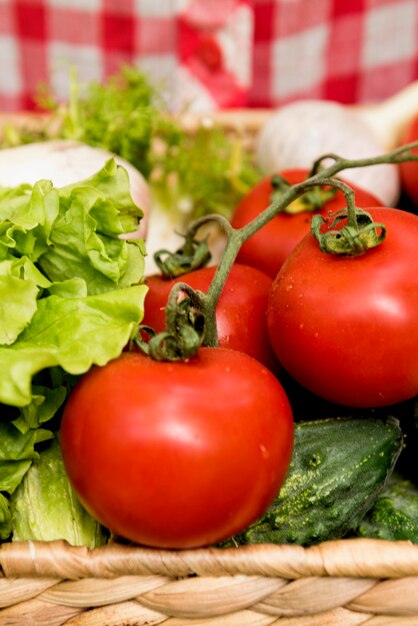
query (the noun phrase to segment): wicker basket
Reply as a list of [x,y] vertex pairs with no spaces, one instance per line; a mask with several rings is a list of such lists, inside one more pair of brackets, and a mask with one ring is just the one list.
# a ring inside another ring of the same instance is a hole
[[377,540],[350,539],[326,543],[305,549],[298,546],[279,546],[267,545],[225,549],[210,548],[184,551],[167,551],[113,544],[94,550],[72,547],[60,542],[3,544],[0,551],[0,563],[4,577],[0,581],[0,625],[134,626],[157,624],[168,626],[192,625],[261,626],[277,624],[284,626],[350,626],[365,624],[369,626],[418,625],[418,547],[405,542],[394,543]]
[[[0,626],[135,626],[163,624],[167,626],[205,625],[212,626],[358,626],[418,626],[418,544],[365,539],[347,539],[327,542],[308,548],[289,545],[263,545],[224,549],[212,548],[181,551],[157,550],[113,543],[95,550],[70,546],[63,542],[6,543],[0,546]],[[231,115],[227,113],[219,118],[227,131],[244,133],[250,139],[265,119],[266,111],[248,114],[242,111]],[[27,123],[27,116],[0,115],[0,125],[8,121]],[[184,122],[193,130],[197,119],[191,118]],[[33,119],[34,124],[43,123],[38,119]]]

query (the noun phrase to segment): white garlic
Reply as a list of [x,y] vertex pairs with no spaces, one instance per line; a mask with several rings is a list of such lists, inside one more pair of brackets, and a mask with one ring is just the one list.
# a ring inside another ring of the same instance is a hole
[[[260,166],[266,174],[293,168],[310,168],[317,158],[327,153],[334,153],[342,157],[352,159],[372,157],[386,152],[386,148],[368,123],[355,110],[335,102],[318,100],[302,100],[283,106],[271,114],[260,131],[256,146],[256,155]],[[340,175],[346,180],[355,184],[371,193],[386,206],[396,206],[400,193],[400,180],[397,166],[392,164],[383,164],[361,168],[347,169]]]

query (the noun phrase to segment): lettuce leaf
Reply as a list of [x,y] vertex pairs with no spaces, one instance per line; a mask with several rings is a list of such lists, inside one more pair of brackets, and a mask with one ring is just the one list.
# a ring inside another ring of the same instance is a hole
[[6,492],[10,494],[14,492],[29,468],[33,460],[39,456],[35,449],[35,445],[51,438],[52,432],[39,428],[29,430],[23,434],[11,423],[0,423],[0,491]]
[[14,418],[12,423],[22,434],[26,434],[28,430],[39,428],[43,423],[52,419],[63,404],[65,400],[68,390],[73,386],[71,384],[50,387],[37,385],[32,385],[32,395],[30,403],[20,408],[18,417]]
[[111,158],[98,173],[83,181],[57,189],[47,180],[38,181],[35,185],[21,185],[15,189],[0,187],[0,496],[0,540],[10,534],[9,498],[16,490],[34,462],[39,460],[38,446],[52,437],[59,427],[60,413],[66,398],[76,380],[93,366],[101,366],[120,355],[142,319],[144,299],[147,289],[143,282],[145,245],[142,240],[127,240],[118,235],[134,231],[143,213],[131,199],[128,173]]
[[36,311],[39,288],[31,277],[22,280],[19,275],[23,265],[18,261],[6,260],[0,263],[0,345],[9,345],[14,343],[19,335],[31,320]]
[[143,215],[141,211],[133,211],[133,203],[129,196],[121,192],[119,188],[129,187],[129,180],[126,170],[116,165],[115,160],[110,160],[101,171],[81,184],[73,184],[60,189],[60,212],[53,224],[49,236],[51,244],[39,260],[39,265],[50,280],[61,281],[78,275],[85,279],[89,293],[98,293],[137,282],[143,278],[144,266],[143,260],[144,254],[143,243],[140,239],[128,242],[117,236],[135,230],[139,218]]
[[[13,541],[38,540],[42,541],[65,540],[72,545],[85,545],[90,548],[94,548],[104,544],[107,540],[108,535],[96,520],[95,521],[79,502],[72,488],[66,475],[58,441],[56,436],[50,446],[42,451],[25,476],[12,498],[11,509]],[[1,506],[0,508],[0,534],[1,532]],[[5,533],[8,527],[6,516]]]
[[144,245],[142,240],[121,240],[118,235],[134,231],[143,214],[130,197],[128,173],[111,158],[101,170],[91,177],[78,183],[55,189],[50,181],[38,181],[31,190],[27,185],[17,188],[16,195],[11,197],[10,190],[0,187],[0,217],[4,219],[0,224],[0,259],[6,259],[10,256],[28,257],[51,282],[67,280],[76,276],[85,280],[89,293],[100,293],[142,281],[144,269]]
[[7,498],[2,494],[0,492],[0,540],[7,539],[10,535],[12,531],[12,519]]
[[39,300],[37,309],[30,323],[11,346],[0,346],[0,403],[23,407],[31,402],[32,392],[32,377],[43,369],[59,366],[71,374],[83,374],[94,365],[103,365],[111,359],[116,358],[127,344],[137,325],[142,318],[144,297],[147,289],[144,285],[136,285],[128,288],[92,296],[80,297],[62,297],[58,295],[52,295]]

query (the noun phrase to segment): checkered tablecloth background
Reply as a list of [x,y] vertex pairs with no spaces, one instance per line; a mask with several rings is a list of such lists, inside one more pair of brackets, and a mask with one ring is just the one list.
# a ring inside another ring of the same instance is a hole
[[347,103],[375,102],[386,98],[418,78],[418,0],[0,0],[0,111],[33,109],[33,98],[40,83],[50,84],[57,96],[64,100],[68,94],[69,66],[75,67],[80,81],[101,81],[125,64],[136,65],[165,86],[173,110],[187,102],[195,110],[237,107],[274,107],[300,98],[325,98]]

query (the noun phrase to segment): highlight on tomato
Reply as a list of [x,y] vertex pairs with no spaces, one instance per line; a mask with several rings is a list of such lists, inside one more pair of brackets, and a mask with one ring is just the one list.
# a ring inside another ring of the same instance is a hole
[[[237,262],[258,268],[274,278],[285,260],[299,242],[309,231],[313,214],[319,214],[325,217],[329,214],[345,208],[346,202],[344,195],[340,190],[317,186],[310,189],[264,226],[243,244],[238,253]],[[293,185],[304,181],[309,175],[309,169],[290,169],[282,172],[277,176],[268,176],[258,183],[238,204],[231,219],[233,227],[240,228],[246,225],[270,205],[276,194],[280,194],[282,189],[289,185]],[[368,192],[350,183],[350,187],[355,191],[356,205],[361,208],[381,205],[378,199]]]
[[241,352],[220,348],[201,348],[194,357],[176,362],[158,361],[138,352],[128,352],[104,366],[94,368],[79,380],[64,408],[60,439],[65,468],[79,498],[89,512],[116,535],[143,545],[169,549],[190,548],[215,544],[239,532],[260,516],[272,502],[283,482],[289,466],[293,447],[293,419],[290,405],[282,386],[270,371],[253,358]]
[[[335,403],[356,407],[378,407],[394,404],[414,397],[418,392],[418,326],[417,322],[418,300],[418,216],[395,208],[377,208],[366,209],[375,222],[385,224],[386,236],[380,244],[362,254],[352,256],[327,253],[321,250],[315,237],[310,233],[304,238],[285,262],[273,283],[267,313],[269,334],[274,351],[287,372],[299,383],[315,394]],[[337,242],[342,240],[342,229],[347,226],[347,219],[343,219],[335,228],[338,232]],[[324,232],[333,230],[330,219]]]

